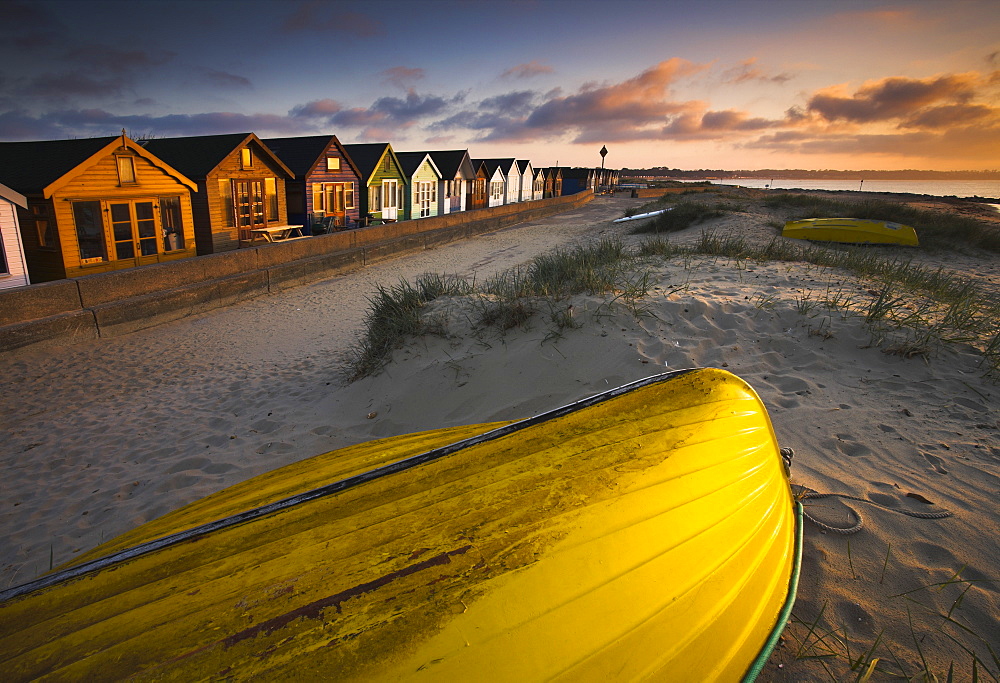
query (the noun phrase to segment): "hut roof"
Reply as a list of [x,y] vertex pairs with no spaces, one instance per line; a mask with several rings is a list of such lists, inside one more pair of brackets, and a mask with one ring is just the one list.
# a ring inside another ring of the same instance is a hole
[[34,194],[40,192],[49,185],[102,150],[121,136],[49,141],[23,142],[0,142],[0,181],[21,194]]

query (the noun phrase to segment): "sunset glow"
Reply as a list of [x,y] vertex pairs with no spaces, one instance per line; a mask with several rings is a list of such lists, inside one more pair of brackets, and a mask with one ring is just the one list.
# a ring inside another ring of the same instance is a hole
[[0,140],[9,141],[130,134],[161,137],[247,132],[263,137],[333,133],[345,142],[389,141],[398,150],[469,148],[475,157],[524,157],[539,165],[599,165],[601,145],[608,145],[608,167],[872,169],[986,170],[1000,168],[1000,3],[990,0],[875,2],[791,0],[709,0],[701,3],[631,0],[608,3],[585,0],[374,0],[363,2],[304,0],[299,2],[3,0],[0,28]]

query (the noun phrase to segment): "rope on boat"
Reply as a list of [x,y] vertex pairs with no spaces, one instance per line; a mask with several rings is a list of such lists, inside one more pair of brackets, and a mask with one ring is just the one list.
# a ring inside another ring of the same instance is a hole
[[[836,493],[821,493],[803,486],[799,486],[795,496],[798,500],[828,498],[837,498],[858,501],[890,511],[916,518],[927,519],[937,519],[949,517],[953,515],[952,511],[945,510],[924,513],[899,509],[887,506],[868,499],[848,494]],[[818,520],[803,509],[803,516],[812,523],[824,530],[843,535],[848,535],[856,533],[862,529],[864,520],[861,514],[849,506],[845,506],[856,519],[855,523],[848,528],[835,527]],[[794,453],[792,448],[780,448],[782,457],[788,468]]]

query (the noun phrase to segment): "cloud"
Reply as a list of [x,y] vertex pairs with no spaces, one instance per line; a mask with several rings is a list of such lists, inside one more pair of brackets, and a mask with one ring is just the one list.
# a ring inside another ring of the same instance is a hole
[[253,85],[250,80],[245,77],[209,68],[202,68],[200,70],[207,81],[214,87],[232,89],[252,89]]
[[378,98],[369,108],[353,108],[335,112],[326,119],[331,124],[351,127],[392,125],[400,128],[409,128],[422,120],[440,115],[453,105],[461,102],[465,93],[460,93],[450,98],[431,95],[422,96],[410,88],[405,98],[391,97]]
[[312,101],[302,105],[298,105],[292,108],[289,113],[291,117],[302,118],[316,118],[329,117],[339,112],[344,108],[336,101],[325,97],[324,99]]
[[979,104],[955,104],[929,108],[917,112],[900,123],[901,127],[912,128],[949,129],[958,126],[963,126],[1000,121],[1000,109]]
[[828,121],[840,120],[861,123],[867,123],[912,117],[915,111],[939,103],[964,103],[972,99],[981,81],[977,73],[946,75],[923,79],[892,77],[866,83],[852,95],[847,95],[841,86],[818,92],[808,102],[807,109]]
[[290,14],[282,25],[281,30],[286,33],[311,32],[341,34],[356,38],[370,38],[385,35],[386,31],[382,22],[366,14],[346,10],[344,2],[331,3],[320,0],[309,0],[299,4],[292,14]]
[[0,138],[8,140],[55,139],[70,137],[116,135],[123,129],[146,132],[158,136],[175,136],[223,134],[239,131],[253,131],[261,135],[288,135],[320,132],[311,123],[297,120],[292,117],[262,113],[248,115],[228,112],[216,112],[197,114],[175,114],[160,116],[136,115],[117,115],[101,109],[63,109],[36,116],[23,111],[0,113]]
[[62,102],[74,97],[92,97],[96,98],[120,95],[130,84],[129,80],[119,75],[103,78],[96,78],[80,70],[60,73],[46,73],[15,84],[13,89],[20,94],[58,102]]
[[420,68],[409,68],[401,66],[397,66],[386,70],[381,73],[384,82],[404,89],[408,87],[415,81],[425,78],[425,71]]
[[139,68],[145,68],[161,65],[173,59],[177,53],[164,50],[153,52],[142,50],[122,50],[105,45],[87,44],[68,49],[64,55],[64,59],[69,63],[84,65],[90,69],[117,74],[126,73]]
[[770,83],[782,84],[792,79],[794,77],[786,73],[780,73],[772,75],[767,74],[763,70],[756,66],[756,58],[750,58],[742,62],[737,66],[723,71],[721,76],[724,83],[733,84],[740,84],[749,82]]
[[521,79],[532,78],[537,76],[554,72],[554,68],[540,63],[536,60],[532,60],[531,62],[525,63],[509,68],[501,74],[501,79]]
[[527,113],[534,101],[537,95],[534,91],[514,91],[482,100],[478,104],[479,109],[483,110],[500,111],[507,114],[518,113]]
[[34,51],[48,50],[50,46],[64,44],[68,34],[65,26],[58,18],[39,3],[14,0],[6,0],[0,4],[0,15],[3,19],[0,23],[0,39],[10,42],[20,49]]

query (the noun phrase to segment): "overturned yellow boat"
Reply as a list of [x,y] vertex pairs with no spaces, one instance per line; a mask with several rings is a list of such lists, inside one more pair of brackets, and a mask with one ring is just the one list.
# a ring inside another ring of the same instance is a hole
[[137,529],[44,578],[0,594],[0,667],[6,681],[48,678],[59,680],[386,680],[567,681],[654,678],[680,681],[753,680],[783,629],[794,598],[800,543],[800,518],[765,408],[747,383],[722,370],[704,369],[657,375],[523,421],[443,429],[365,443],[297,463],[215,494]]
[[816,218],[785,222],[781,236],[797,239],[816,241],[861,244],[891,244],[907,246],[918,246],[918,240],[915,229],[903,224],[880,220],[847,218]]

